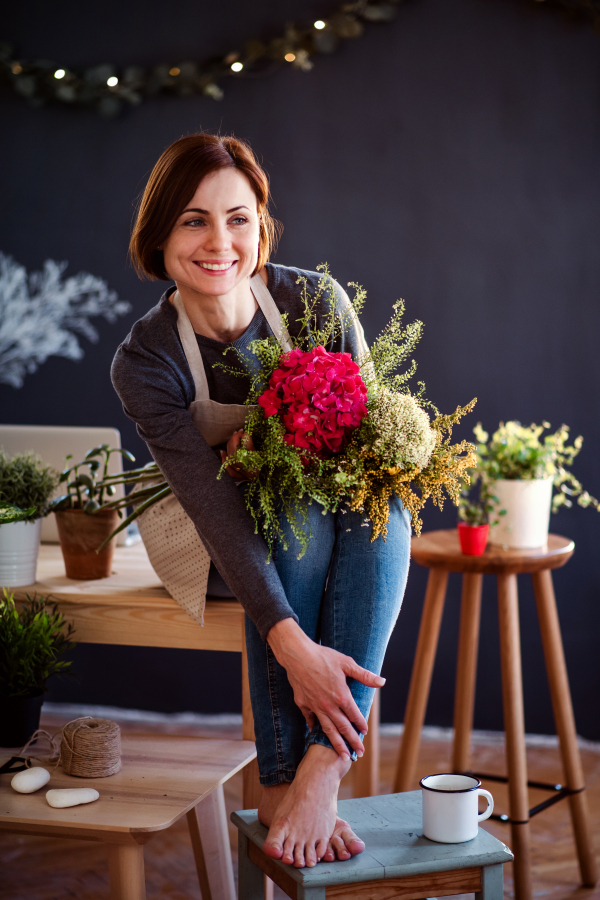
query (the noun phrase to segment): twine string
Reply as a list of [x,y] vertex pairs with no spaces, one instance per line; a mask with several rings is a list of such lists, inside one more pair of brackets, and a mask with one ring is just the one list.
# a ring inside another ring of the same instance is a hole
[[[20,752],[21,756],[38,737],[44,737],[49,741],[52,751],[47,763],[54,762],[55,766],[61,765],[66,774],[80,777],[95,778],[104,777],[115,774],[121,769],[121,748],[120,729],[117,723],[109,720],[86,716],[71,721],[52,736],[43,730],[37,730]],[[28,758],[27,765],[31,764]]]

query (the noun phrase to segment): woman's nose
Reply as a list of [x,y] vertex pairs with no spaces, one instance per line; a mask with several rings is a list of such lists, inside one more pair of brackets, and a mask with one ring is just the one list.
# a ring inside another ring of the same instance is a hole
[[207,249],[220,252],[229,248],[231,244],[230,236],[225,223],[217,223],[212,224],[208,236]]

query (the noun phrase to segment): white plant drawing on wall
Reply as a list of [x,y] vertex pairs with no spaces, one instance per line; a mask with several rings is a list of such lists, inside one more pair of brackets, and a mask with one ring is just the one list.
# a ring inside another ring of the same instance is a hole
[[0,251],[0,382],[21,388],[26,375],[32,373],[51,356],[59,356],[74,360],[80,360],[85,354],[76,335],[82,335],[92,342],[98,342],[98,333],[89,318],[101,316],[111,323],[131,310],[131,304],[119,299],[115,291],[111,291],[103,279],[85,272],[66,278],[62,276],[69,263],[46,260],[41,271],[28,273],[25,268],[11,257]]

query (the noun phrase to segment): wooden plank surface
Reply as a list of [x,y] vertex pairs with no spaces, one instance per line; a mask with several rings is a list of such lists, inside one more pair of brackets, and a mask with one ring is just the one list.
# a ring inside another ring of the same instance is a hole
[[62,612],[76,627],[76,641],[82,642],[242,652],[243,609],[236,600],[207,600],[204,627],[196,624],[169,595],[152,569],[144,546],[141,542],[133,546],[116,548],[112,572],[109,578],[90,581],[75,581],[66,577],[60,546],[47,544],[41,546],[36,583],[30,586],[15,588],[15,596],[22,600],[28,592],[49,595],[58,602]]
[[[255,744],[246,741],[209,739],[187,736],[129,734],[122,736],[122,770],[115,775],[104,778],[86,779],[67,775],[61,767],[51,769],[51,781],[37,793],[20,795],[10,787],[11,774],[0,775],[0,831],[73,836],[81,829],[82,837],[110,841],[110,835],[155,832],[168,827],[255,757]],[[45,801],[45,792],[50,789],[91,787],[99,791],[100,798],[91,804],[63,809],[53,809]]]

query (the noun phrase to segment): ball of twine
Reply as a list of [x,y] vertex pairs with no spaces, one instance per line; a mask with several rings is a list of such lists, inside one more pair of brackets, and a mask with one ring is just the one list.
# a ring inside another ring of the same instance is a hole
[[66,773],[70,775],[89,778],[104,777],[115,774],[121,769],[121,748],[120,729],[117,723],[105,719],[86,717],[69,722],[63,729],[59,761]]

